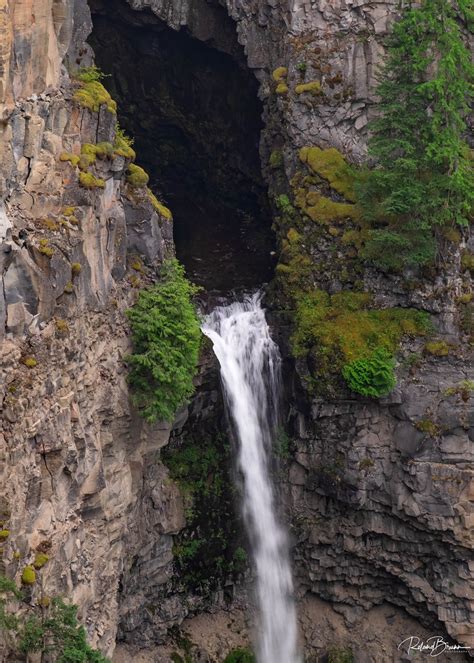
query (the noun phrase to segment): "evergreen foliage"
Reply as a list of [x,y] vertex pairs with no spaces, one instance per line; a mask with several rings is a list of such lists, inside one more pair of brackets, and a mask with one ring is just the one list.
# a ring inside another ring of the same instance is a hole
[[140,292],[136,304],[127,312],[131,323],[134,352],[127,359],[130,369],[129,380],[134,392],[134,402],[142,411],[143,416],[150,422],[161,420],[171,421],[179,407],[183,405],[193,392],[193,379],[197,366],[201,335],[199,321],[191,298],[197,293],[198,289],[186,279],[183,267],[174,259],[163,264],[160,281],[156,285]]
[[48,655],[48,659],[57,663],[109,663],[107,659],[97,650],[91,648],[87,642],[86,631],[77,621],[77,607],[73,605],[68,605],[61,599],[55,598],[50,602],[44,602],[37,607],[30,604],[28,615],[23,615],[13,609],[12,602],[21,600],[23,596],[16,586],[14,582],[0,575],[0,631],[7,636],[7,640],[16,654],[28,655],[37,652]]
[[359,178],[359,200],[366,218],[375,225],[366,247],[365,256],[382,268],[400,268],[431,263],[436,254],[435,229],[440,226],[467,225],[471,216],[474,199],[474,177],[472,160],[464,137],[467,127],[466,120],[473,95],[473,68],[468,48],[464,45],[459,18],[461,14],[469,23],[474,15],[469,0],[425,0],[420,4],[408,3],[388,40],[387,56],[377,91],[380,98],[378,118],[371,125],[372,137],[369,143],[369,153],[375,159],[376,167]]

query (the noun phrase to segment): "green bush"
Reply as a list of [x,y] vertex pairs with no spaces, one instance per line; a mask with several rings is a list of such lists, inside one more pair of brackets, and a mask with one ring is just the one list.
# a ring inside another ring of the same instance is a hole
[[140,292],[136,304],[127,312],[131,323],[134,352],[127,359],[130,369],[129,380],[134,392],[134,401],[148,421],[164,420],[171,421],[179,407],[184,404],[193,392],[193,378],[196,371],[199,353],[201,335],[199,321],[191,298],[199,290],[186,279],[183,267],[174,259],[163,264],[160,281],[156,285]]
[[228,654],[223,663],[256,663],[256,660],[253,654],[248,649],[242,648],[238,648],[233,650]]
[[35,653],[45,654],[47,659],[59,663],[110,663],[98,650],[91,648],[87,642],[87,635],[85,629],[77,622],[77,607],[73,605],[68,605],[59,598],[55,598],[51,601],[44,596],[39,605],[30,604],[27,614],[19,613],[17,602],[24,598],[23,593],[16,587],[15,583],[4,576],[0,576],[0,631],[6,638],[8,642],[14,642],[14,655],[23,657]]
[[83,67],[76,73],[75,77],[79,80],[84,83],[89,83],[95,81],[99,81],[105,78],[107,76],[95,65],[88,67]]
[[342,370],[343,376],[351,390],[362,395],[377,398],[388,395],[393,389],[396,383],[396,379],[394,373],[395,361],[392,355],[384,348],[378,348],[370,357],[356,360],[344,366]]

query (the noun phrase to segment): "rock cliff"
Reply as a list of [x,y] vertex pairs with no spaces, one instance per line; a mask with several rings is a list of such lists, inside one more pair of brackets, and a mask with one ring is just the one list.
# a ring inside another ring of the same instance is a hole
[[[85,0],[0,0],[0,328],[1,468],[2,476],[1,519],[10,534],[1,548],[0,567],[16,578],[39,550],[47,551],[50,560],[39,572],[33,596],[65,594],[79,606],[92,642],[111,655],[118,632],[128,642],[162,643],[169,629],[205,606],[224,607],[223,592],[205,601],[183,591],[172,593],[174,537],[186,526],[182,496],[159,457],[168,441],[171,427],[145,424],[130,405],[124,358],[131,348],[125,314],[138,288],[150,283],[163,259],[174,254],[172,223],[163,208],[126,182],[130,153],[117,141],[115,105],[107,94],[89,104],[80,101],[77,68],[92,64],[93,53],[86,41],[92,30],[91,10]],[[408,287],[399,280],[367,270],[357,276],[383,306],[418,306],[428,311],[451,352],[410,363],[409,354],[422,355],[422,341],[411,341],[404,349],[398,390],[380,403],[342,395],[324,399],[307,394],[304,380],[308,367],[287,358],[290,450],[280,479],[293,536],[296,574],[310,653],[323,653],[329,644],[310,634],[313,594],[328,602],[345,620],[343,628],[333,610],[327,618],[337,632],[364,624],[380,605],[390,603],[404,610],[432,633],[447,632],[455,641],[473,646],[473,498],[471,364],[464,344],[469,304],[460,303],[470,286],[460,267],[460,250],[469,245],[464,237],[442,273]],[[250,69],[258,80],[264,123],[260,147],[263,174],[272,199],[295,188],[290,183],[302,168],[298,152],[304,146],[335,147],[355,163],[363,159],[373,103],[374,75],[382,53],[381,42],[396,14],[396,1],[294,0],[288,3],[256,0],[128,0],[129,7],[147,23],[158,21],[175,31],[181,30]],[[313,264],[330,265],[314,280],[332,292],[340,290],[347,254],[336,241],[336,233],[304,237]],[[222,423],[217,386],[204,364],[189,422],[199,427],[206,418]],[[275,331],[287,356],[288,334],[284,316],[275,315]],[[182,435],[189,412],[175,422],[175,437]],[[374,648],[370,660],[395,660]],[[111,3],[93,1],[93,9],[108,12]],[[280,242],[287,231],[277,222],[275,226]],[[246,53],[243,59],[233,32]],[[233,589],[238,604],[241,589]]]

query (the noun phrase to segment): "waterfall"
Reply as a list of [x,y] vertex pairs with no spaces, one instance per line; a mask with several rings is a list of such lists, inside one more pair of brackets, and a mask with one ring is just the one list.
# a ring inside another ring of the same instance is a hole
[[205,318],[202,330],[213,342],[215,353],[220,365],[225,395],[238,440],[238,464],[243,476],[243,513],[252,546],[252,553],[256,571],[257,595],[260,618],[260,632],[257,653],[258,663],[298,663],[296,615],[293,600],[293,587],[286,533],[277,519],[269,465],[277,419],[277,409],[280,375],[280,359],[278,348],[271,338],[261,303],[261,294],[246,297],[243,302],[217,308]]

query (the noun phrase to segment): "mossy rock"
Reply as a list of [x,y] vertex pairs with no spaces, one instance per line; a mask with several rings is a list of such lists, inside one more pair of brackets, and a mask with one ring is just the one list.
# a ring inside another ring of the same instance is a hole
[[44,239],[40,239],[38,249],[39,253],[49,258],[51,258],[54,254],[54,250],[50,245],[49,247],[49,243],[47,239],[43,238]]
[[24,568],[22,573],[21,580],[22,584],[27,585],[33,585],[36,581],[36,573],[35,568],[31,565],[29,565]]
[[305,147],[300,150],[299,155],[301,161],[309,166],[310,170],[329,182],[330,187],[351,202],[355,202],[354,178],[346,161],[341,153],[335,148],[322,149],[318,147]]
[[279,67],[278,67],[273,71],[272,76],[273,80],[277,83],[281,83],[287,76],[288,75],[288,71],[287,67],[281,66]]
[[0,542],[2,542],[6,540],[10,535],[10,531],[7,529],[4,529],[0,530]]
[[68,162],[74,167],[75,167],[79,164],[80,158],[79,156],[69,152],[62,152],[59,157],[60,161],[64,162]]
[[172,221],[173,218],[172,213],[164,204],[160,202],[150,189],[147,189],[147,194],[150,201],[153,207],[158,214],[162,217],[168,221]]
[[36,367],[38,363],[36,359],[34,357],[28,356],[23,358],[22,358],[21,362],[28,368],[32,368]]
[[81,88],[75,92],[73,99],[82,106],[93,112],[98,112],[102,106],[106,106],[108,111],[113,114],[117,114],[117,105],[103,85],[97,79],[86,83],[83,83]]
[[105,186],[105,181],[101,178],[95,177],[92,173],[86,172],[81,172],[79,175],[79,182],[81,187],[91,190],[99,188],[104,190]]
[[424,349],[425,353],[429,354],[433,356],[441,357],[448,356],[450,350],[448,345],[445,341],[439,340],[441,341],[433,341],[426,343]]
[[296,191],[295,201],[300,210],[316,223],[323,225],[330,225],[335,222],[347,220],[357,221],[360,217],[360,212],[355,204],[337,202],[315,191],[308,191],[305,189],[301,188]]
[[37,570],[38,570],[44,567],[45,565],[49,560],[49,556],[44,553],[40,552],[36,554],[33,564],[33,567]]
[[307,93],[317,96],[321,94],[322,90],[320,81],[310,81],[312,82],[298,84],[295,88],[295,92],[299,95]]
[[281,150],[273,150],[270,156],[269,160],[269,164],[272,169],[277,169],[282,167],[283,163],[283,156]]
[[284,95],[288,94],[289,90],[288,85],[287,87],[286,83],[279,83],[277,87],[276,88],[276,94],[280,95]]
[[149,176],[143,168],[135,164],[131,163],[128,168],[127,182],[134,188],[139,188],[144,187],[148,184],[149,180]]

